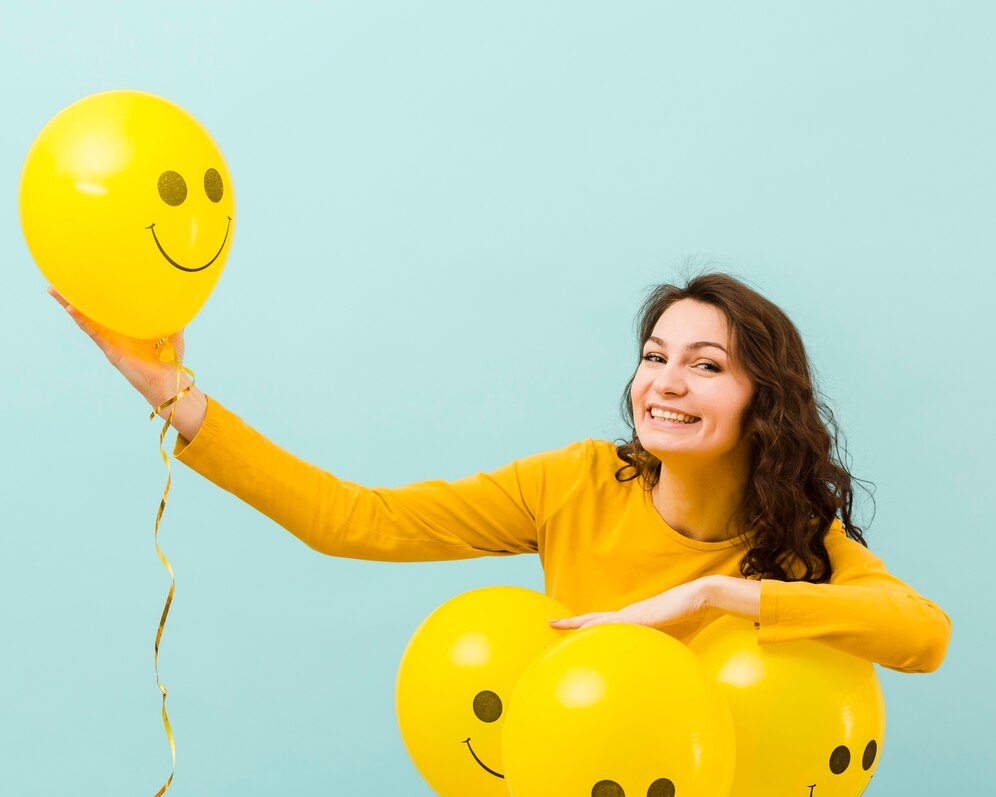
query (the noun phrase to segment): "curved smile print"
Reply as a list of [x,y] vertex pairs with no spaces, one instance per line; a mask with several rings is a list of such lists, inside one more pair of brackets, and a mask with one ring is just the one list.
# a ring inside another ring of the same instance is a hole
[[227,242],[229,235],[232,218],[228,216],[226,229],[224,238],[216,254],[204,265],[197,267],[187,267],[180,264],[173,259],[164,249],[155,232],[155,222],[147,227],[152,233],[155,242],[160,252],[169,263],[176,268],[185,272],[192,273],[201,271],[207,268],[213,264],[221,254]]
[[487,772],[499,778],[504,778],[504,775],[495,771],[484,764],[476,754],[470,744],[470,736],[461,743],[466,744],[475,761]]

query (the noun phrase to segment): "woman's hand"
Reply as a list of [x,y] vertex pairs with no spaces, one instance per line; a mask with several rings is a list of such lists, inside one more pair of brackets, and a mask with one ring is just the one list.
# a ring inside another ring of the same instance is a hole
[[754,621],[758,621],[760,604],[760,582],[715,575],[703,577],[668,590],[658,595],[632,604],[614,612],[596,612],[550,621],[552,627],[564,630],[586,628],[607,623],[627,623],[648,626],[665,630],[669,626],[694,617],[713,609]]
[[[168,340],[176,354],[176,360],[163,361],[155,341],[128,337],[100,325],[84,316],[50,285],[48,292],[68,313],[76,323],[97,345],[109,361],[146,400],[155,409],[177,394],[177,363],[182,362],[184,343],[182,331],[175,333]],[[203,421],[206,410],[206,398],[197,388],[192,388],[180,401],[176,402],[172,425],[188,440],[193,438]],[[181,390],[192,383],[190,377],[181,371],[179,386]],[[159,413],[165,419],[170,413],[168,407]]]

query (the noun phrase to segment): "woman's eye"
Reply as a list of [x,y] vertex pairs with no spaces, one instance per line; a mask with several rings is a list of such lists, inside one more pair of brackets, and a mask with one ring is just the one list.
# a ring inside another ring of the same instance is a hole
[[664,363],[667,361],[661,354],[655,352],[651,352],[643,355],[642,359],[645,361]]
[[717,365],[713,363],[704,362],[696,365],[696,367],[711,372],[718,373],[721,369]]

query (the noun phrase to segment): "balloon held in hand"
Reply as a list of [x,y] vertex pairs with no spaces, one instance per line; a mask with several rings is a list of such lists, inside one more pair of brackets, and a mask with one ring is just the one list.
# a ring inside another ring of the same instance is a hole
[[65,108],[45,125],[28,152],[21,177],[19,203],[22,227],[30,251],[43,274],[69,302],[94,321],[124,335],[146,339],[165,337],[184,327],[199,311],[218,279],[231,246],[235,211],[231,179],[219,148],[202,125],[187,112],[163,98],[136,91],[110,91],[86,97]]

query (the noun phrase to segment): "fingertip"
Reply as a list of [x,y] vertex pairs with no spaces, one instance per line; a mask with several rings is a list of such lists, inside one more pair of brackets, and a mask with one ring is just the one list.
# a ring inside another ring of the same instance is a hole
[[52,286],[50,284],[47,288],[47,293],[54,299],[62,306],[65,307],[68,301]]

